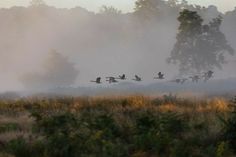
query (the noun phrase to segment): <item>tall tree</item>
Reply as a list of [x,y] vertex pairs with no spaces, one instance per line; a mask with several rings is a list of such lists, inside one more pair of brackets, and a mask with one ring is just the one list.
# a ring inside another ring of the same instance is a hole
[[194,11],[190,11],[186,9],[181,12],[178,18],[179,23],[180,21],[179,31],[176,38],[177,40],[176,44],[175,44],[170,56],[167,61],[170,63],[179,64],[180,75],[181,74],[196,73],[200,73],[206,70],[211,70],[215,68],[222,69],[222,64],[226,63],[225,58],[225,54],[228,53],[233,56],[234,50],[228,43],[226,39],[224,34],[220,31],[220,27],[222,22],[222,18],[220,16],[212,20],[209,24],[203,25],[203,19]]
[[45,60],[43,68],[43,73],[29,73],[23,76],[21,80],[24,86],[30,89],[48,89],[63,86],[67,86],[71,85],[76,82],[75,81],[77,77],[78,73],[77,69],[73,66],[75,65],[69,61],[68,58],[53,50],[49,54],[48,58]]

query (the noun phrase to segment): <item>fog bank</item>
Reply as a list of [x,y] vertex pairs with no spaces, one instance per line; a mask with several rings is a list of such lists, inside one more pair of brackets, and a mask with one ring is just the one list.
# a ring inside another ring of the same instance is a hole
[[[122,14],[115,9],[107,8],[103,13],[93,13],[79,7],[68,9],[59,9],[45,5],[34,7],[15,7],[8,9],[0,9],[0,35],[0,81],[1,91],[22,90],[29,89],[33,87],[40,88],[42,80],[46,84],[54,86],[60,86],[59,82],[63,86],[95,86],[90,81],[98,76],[102,77],[111,76],[115,76],[125,73],[130,79],[136,74],[143,76],[145,80],[142,84],[149,84],[153,83],[153,78],[159,71],[163,71],[169,80],[178,76],[178,71],[176,66],[167,64],[166,60],[169,55],[176,41],[176,36],[179,24],[177,20],[178,14],[181,9],[181,6],[173,6],[170,4],[165,4],[159,11],[158,16],[153,16],[148,19],[138,15],[136,12]],[[235,29],[236,23],[236,10],[223,14],[218,11],[216,7],[202,8],[191,6],[189,4],[188,8],[199,12],[206,22],[219,15],[223,16],[223,23],[221,29],[227,39],[234,49],[236,49],[236,33]],[[45,68],[44,64],[53,48],[67,59],[69,63],[73,64],[72,74],[67,73],[72,69],[64,67],[62,64],[50,74],[58,78],[53,81],[46,81]],[[216,70],[215,78],[223,78],[236,77],[236,72],[234,69],[236,65],[236,57],[228,56],[228,63],[224,66],[222,71]],[[35,79],[38,85],[32,85],[32,81],[28,78]],[[61,70],[63,74],[57,75],[56,70]],[[69,78],[61,77],[67,75],[73,77]],[[63,83],[64,80],[69,80],[70,83]],[[31,76],[23,80],[29,73]],[[75,72],[74,71],[79,71],[79,75]]]

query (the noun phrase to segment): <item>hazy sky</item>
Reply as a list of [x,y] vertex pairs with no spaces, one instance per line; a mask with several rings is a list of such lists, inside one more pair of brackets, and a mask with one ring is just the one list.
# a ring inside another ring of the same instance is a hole
[[[58,7],[69,8],[76,6],[80,6],[92,11],[98,11],[101,6],[104,5],[113,6],[125,12],[130,11],[134,8],[134,4],[135,0],[45,0],[45,2],[49,5],[53,5]],[[191,3],[203,5],[205,6],[212,5],[212,4],[217,6],[218,7],[220,11],[225,11],[234,9],[235,6],[236,8],[236,0],[187,0]],[[30,0],[0,0],[0,7],[4,7],[19,6],[28,6]]]

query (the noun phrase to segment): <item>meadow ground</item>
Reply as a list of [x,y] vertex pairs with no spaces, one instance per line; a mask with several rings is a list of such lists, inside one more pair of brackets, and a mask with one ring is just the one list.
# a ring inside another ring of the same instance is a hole
[[1,99],[0,104],[0,157],[98,157],[123,157],[127,156],[136,157],[230,157],[236,155],[236,125],[235,102],[234,98],[230,99],[220,98],[181,98],[171,95],[156,97],[135,96],[93,97],[54,97],[50,98],[36,97],[30,97],[13,100]]

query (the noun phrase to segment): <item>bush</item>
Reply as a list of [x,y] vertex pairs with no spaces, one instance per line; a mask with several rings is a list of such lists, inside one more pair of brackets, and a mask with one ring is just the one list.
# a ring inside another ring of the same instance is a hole
[[180,149],[176,146],[179,145],[182,138],[183,133],[186,131],[186,126],[181,116],[175,113],[167,113],[156,115],[147,112],[139,117],[137,120],[136,125],[136,133],[134,137],[135,144],[136,146],[136,150],[141,150],[148,153],[153,154],[153,153],[159,156],[160,155],[171,155],[172,148],[178,149]]
[[21,126],[20,128],[19,124],[15,123],[3,123],[5,124],[0,124],[0,135],[2,133],[14,131],[21,130]]
[[120,137],[119,129],[111,115],[107,115],[103,114],[99,115],[91,115],[87,113],[80,116],[75,115],[70,113],[62,113],[58,115],[46,116],[40,116],[36,114],[38,120],[36,124],[36,130],[48,140],[45,140],[45,145],[46,151],[49,156],[64,157],[90,156],[95,156],[99,155],[104,157],[115,156],[123,156],[126,151],[125,147],[122,143]]
[[[98,156],[105,157],[127,157],[131,156],[136,157],[155,156],[164,157],[168,156],[175,157],[198,156],[229,156],[235,145],[234,141],[236,118],[236,110],[228,115],[228,110],[220,114],[226,117],[222,138],[218,138],[221,133],[221,127],[216,117],[218,113],[211,111],[197,108],[193,102],[180,99],[171,96],[152,101],[141,97],[129,99],[103,99],[94,100],[93,102],[83,101],[82,103],[75,101],[79,104],[76,110],[69,108],[74,106],[73,99],[64,100],[50,99],[39,101],[33,101],[34,106],[28,108],[34,120],[31,134],[33,134],[31,139],[20,137],[2,144],[0,149],[3,153],[13,155],[17,157],[25,156],[30,157],[78,157]],[[0,125],[0,132],[2,128],[3,137],[8,131],[18,131],[18,129],[24,129],[21,124],[17,125],[8,122]],[[178,106],[182,111],[174,109],[169,112],[160,110],[160,105],[168,102]],[[232,104],[233,109],[235,106],[236,97]],[[206,103],[201,106],[207,108]],[[21,102],[22,106],[27,103]]]
[[223,140],[228,142],[231,149],[235,152],[236,152],[236,96],[232,101],[231,108],[232,106],[232,112],[230,113],[230,117],[226,120],[225,121],[222,117],[221,119],[224,124],[223,135]]
[[15,156],[16,157],[42,157],[44,153],[44,149],[43,144],[38,141],[39,142],[31,143],[27,142],[23,137],[19,137],[16,139],[12,140],[8,143],[6,147],[7,147],[7,152]]
[[76,149],[73,144],[75,143],[76,137],[77,120],[75,116],[73,114],[69,113],[59,114],[60,115],[45,116],[38,114],[34,113],[33,117],[36,117],[35,131],[36,131],[46,138],[45,143],[46,152],[51,156],[62,157],[71,157],[75,156],[75,151]]

